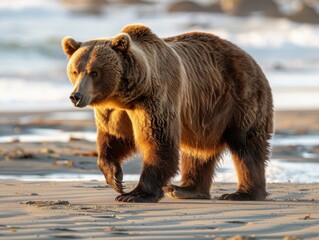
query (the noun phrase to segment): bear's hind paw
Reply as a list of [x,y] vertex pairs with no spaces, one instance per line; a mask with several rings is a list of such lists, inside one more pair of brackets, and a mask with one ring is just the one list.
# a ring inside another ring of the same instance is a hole
[[260,194],[247,192],[243,192],[235,191],[237,192],[226,194],[224,194],[220,196],[219,200],[224,200],[239,201],[243,201],[260,200],[265,200],[265,198],[267,194]]

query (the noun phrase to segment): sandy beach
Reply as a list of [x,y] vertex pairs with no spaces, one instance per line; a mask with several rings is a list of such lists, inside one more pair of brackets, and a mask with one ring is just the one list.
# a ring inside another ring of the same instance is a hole
[[[267,201],[257,202],[239,202],[219,201],[215,199],[221,194],[235,189],[235,184],[229,184],[215,183],[212,189],[213,200],[172,200],[165,197],[159,203],[149,204],[126,204],[114,202],[115,193],[102,182],[93,181],[89,182],[37,182],[1,181],[0,206],[1,215],[0,235],[2,239],[67,239],[71,238],[78,239],[199,239],[318,239],[319,233],[319,202],[318,198],[319,188],[318,184],[269,184],[268,188],[270,195]],[[130,183],[131,187],[135,183]]]

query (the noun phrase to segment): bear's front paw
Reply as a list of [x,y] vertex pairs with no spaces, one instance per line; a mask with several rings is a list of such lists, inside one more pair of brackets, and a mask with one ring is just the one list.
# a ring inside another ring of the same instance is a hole
[[160,200],[161,196],[144,192],[140,191],[134,191],[133,189],[133,191],[129,193],[125,193],[120,195],[115,198],[116,201],[121,202],[157,202]]
[[112,188],[119,193],[122,194],[124,193],[124,187],[122,182],[123,176],[123,172],[121,167],[119,163],[117,162],[110,162],[102,158],[99,158],[98,161],[98,166],[104,175],[105,177],[106,182],[108,185],[108,186]]

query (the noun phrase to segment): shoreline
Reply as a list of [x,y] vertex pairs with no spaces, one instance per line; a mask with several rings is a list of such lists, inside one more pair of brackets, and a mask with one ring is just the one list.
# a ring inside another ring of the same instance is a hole
[[[46,110],[20,111],[0,111],[0,116],[4,119],[0,120],[0,125],[9,124],[18,124],[25,125],[34,123],[39,125],[49,123],[54,121],[52,120],[56,120],[56,123],[63,124],[67,123],[70,121],[76,121],[80,128],[82,124],[86,124],[92,127],[95,127],[94,116],[93,109],[90,108],[82,109],[71,108],[67,109],[63,108],[61,109]],[[319,131],[319,118],[316,116],[319,116],[319,109],[301,109],[303,110],[295,109],[287,109],[283,110],[275,110],[274,115],[275,130],[278,131],[278,130],[291,128],[298,129],[307,129],[317,131]],[[66,119],[62,119],[60,113],[65,114],[66,117],[68,114],[73,115]],[[25,118],[28,117],[30,118],[21,122],[21,118]],[[75,117],[77,116],[81,116],[77,119]]]
[[276,132],[280,132],[281,130],[288,129],[294,129],[295,133],[302,133],[302,130],[306,132],[312,132],[314,131],[319,132],[319,109],[313,109],[311,110],[287,110],[275,111],[274,116],[275,122],[274,120],[275,126],[275,128]]

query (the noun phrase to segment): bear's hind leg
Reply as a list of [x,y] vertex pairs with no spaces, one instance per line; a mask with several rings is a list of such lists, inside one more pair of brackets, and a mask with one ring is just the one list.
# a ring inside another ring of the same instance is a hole
[[[267,197],[265,178],[265,171],[266,163],[269,157],[269,143],[268,141],[269,137],[265,137],[262,135],[247,133],[249,134],[238,134],[234,133],[231,139],[228,143],[236,169],[238,181],[238,188],[235,193],[225,194],[220,197],[220,200],[263,200]],[[233,136],[237,136],[236,138]]]
[[169,185],[163,188],[163,189],[167,196],[171,198],[186,199],[210,199],[210,189],[213,175],[214,171],[219,159],[219,154],[206,160],[199,159],[195,157],[182,153],[181,172],[182,177],[181,182],[182,182],[181,186]]

